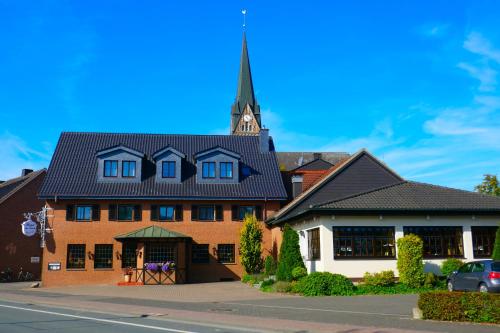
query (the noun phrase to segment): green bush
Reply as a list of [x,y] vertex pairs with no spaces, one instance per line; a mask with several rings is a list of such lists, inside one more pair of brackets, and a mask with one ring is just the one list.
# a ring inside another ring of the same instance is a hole
[[263,289],[267,287],[273,286],[272,285],[276,282],[272,279],[267,279],[269,280],[264,280],[261,284],[260,288]]
[[244,274],[241,280],[241,282],[252,285],[260,282],[265,280],[266,276],[263,274]]
[[413,234],[409,234],[397,240],[398,253],[397,266],[399,273],[399,281],[411,287],[420,287],[425,281],[423,262],[423,242],[419,237]]
[[295,267],[292,271],[292,279],[295,281],[297,281],[306,276],[307,276],[307,272],[306,268],[302,267]]
[[364,275],[364,282],[366,285],[373,286],[389,286],[394,284],[395,280],[394,272],[391,270],[386,270],[388,271],[383,271],[378,273],[374,273],[372,274],[368,272],[367,271]]
[[462,260],[454,258],[449,258],[444,261],[441,265],[441,272],[443,276],[447,277],[453,272],[459,269],[464,263]]
[[496,232],[496,235],[492,257],[493,260],[500,260],[500,225],[499,225]]
[[427,287],[433,287],[437,284],[438,280],[437,276],[433,273],[431,272],[429,272],[425,274],[424,286]]
[[443,291],[441,292],[429,292],[420,294],[418,305],[422,312],[423,318],[426,319],[452,321],[461,321],[484,322],[500,324],[500,295],[496,294],[478,293],[447,292]]
[[262,265],[263,263],[261,255],[261,247],[263,232],[257,219],[252,215],[247,215],[244,219],[244,223],[240,233],[240,243],[241,263],[247,273],[251,274],[259,273],[262,269]]
[[341,295],[353,295],[355,287],[352,282],[346,277],[342,275],[329,273],[330,272],[314,272],[304,277],[294,286],[293,291],[307,296]]
[[275,286],[275,291],[281,293],[287,293],[292,292],[292,290],[294,287],[295,283],[293,282],[281,281],[277,281],[274,286]]
[[266,257],[264,267],[265,265],[265,274],[269,276],[271,275],[275,275],[276,273],[276,262],[273,256],[270,255]]
[[301,267],[305,268],[301,255],[300,251],[299,242],[299,238],[298,233],[294,230],[287,224],[285,224],[283,232],[283,240],[281,245],[276,276],[278,281],[292,281],[292,270],[296,267]]

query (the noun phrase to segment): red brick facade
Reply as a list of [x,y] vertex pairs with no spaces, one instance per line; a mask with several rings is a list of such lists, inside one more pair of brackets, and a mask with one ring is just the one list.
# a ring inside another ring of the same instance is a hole
[[[193,239],[186,241],[185,245],[179,246],[179,257],[186,256],[185,267],[183,262],[177,263],[179,270],[185,270],[186,282],[209,282],[227,279],[240,279],[243,273],[238,254],[239,234],[243,222],[232,221],[231,205],[262,205],[264,219],[273,215],[280,208],[280,203],[275,201],[262,202],[247,202],[227,201],[223,202],[181,201],[172,202],[158,201],[80,201],[72,202],[68,201],[49,201],[48,205],[53,209],[50,213],[53,217],[49,218],[49,224],[53,231],[49,236],[44,252],[42,277],[44,286],[103,283],[114,284],[123,280],[121,256],[122,252],[122,242],[115,240],[115,236],[137,230],[149,226],[156,225],[173,232],[181,233]],[[108,210],[109,204],[128,204],[138,204],[142,206],[142,221],[126,222],[108,221]],[[100,220],[89,222],[66,221],[66,208],[67,204],[100,204]],[[160,205],[163,204],[183,205],[183,221],[165,222],[151,221],[151,205]],[[212,204],[223,205],[223,221],[204,222],[191,220],[191,206],[205,204]],[[96,244],[113,244],[113,263],[111,269],[94,269],[94,262],[92,258]],[[66,269],[68,244],[85,244],[85,269]],[[235,244],[235,264],[223,264],[218,262],[216,251],[218,244]],[[197,264],[190,261],[191,244],[208,244],[209,252],[209,263]],[[261,224],[264,232],[263,243],[263,257],[276,252],[276,245],[273,246],[273,233],[262,220]],[[61,270],[48,271],[48,263],[61,263]],[[144,260],[138,257],[143,255],[142,251],[137,256],[138,267]],[[184,254],[182,248],[187,250]]]
[[41,267],[41,263],[31,263],[31,257],[39,257],[41,262],[42,251],[40,247],[40,239],[39,234],[29,237],[22,234],[21,228],[21,224],[24,220],[23,213],[40,211],[44,205],[44,201],[37,199],[37,194],[43,181],[45,174],[45,170],[37,175],[33,174],[34,178],[3,201],[0,205],[0,225],[1,229],[0,236],[0,247],[1,253],[0,266],[0,270],[3,271],[10,267],[13,272],[16,279],[21,266],[24,272],[31,272],[36,278],[40,278]]

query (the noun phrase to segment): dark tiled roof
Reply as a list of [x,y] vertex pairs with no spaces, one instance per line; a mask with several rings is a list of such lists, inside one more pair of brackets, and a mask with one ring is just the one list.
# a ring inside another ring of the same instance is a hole
[[402,183],[363,193],[315,206],[318,208],[323,208],[345,210],[391,210],[414,211],[468,211],[472,212],[477,211],[496,211],[500,213],[500,198],[467,191],[416,182],[404,181]]
[[18,190],[23,187],[28,183],[39,175],[45,172],[45,168],[37,171],[29,173],[28,175],[15,178],[6,181],[0,184],[0,204]]
[[350,155],[348,153],[340,152],[323,152],[319,153],[311,152],[277,152],[278,161],[280,166],[281,170],[286,171],[292,170],[302,166],[313,161],[320,156],[314,154],[321,154],[320,158],[325,161],[334,165],[345,159],[349,158]]
[[[267,153],[260,153],[259,136],[190,135],[134,134],[89,133],[62,133],[51,161],[45,181],[39,195],[44,198],[57,196],[61,198],[79,197],[162,198],[205,198],[280,199],[287,197],[279,170],[273,145],[271,140],[271,151]],[[217,146],[241,154],[241,164],[250,167],[252,176],[242,177],[240,184],[196,184],[194,160],[193,156],[197,153]],[[97,164],[96,153],[101,150],[118,145],[124,145],[147,155],[143,163],[143,180],[139,183],[97,183]],[[157,183],[154,176],[155,168],[151,157],[154,153],[167,146],[170,146],[186,155],[186,163],[182,164],[182,184]]]
[[333,164],[324,160],[320,158],[319,158],[305,164],[293,170],[293,171],[297,172],[298,171],[316,171],[327,170],[333,166]]

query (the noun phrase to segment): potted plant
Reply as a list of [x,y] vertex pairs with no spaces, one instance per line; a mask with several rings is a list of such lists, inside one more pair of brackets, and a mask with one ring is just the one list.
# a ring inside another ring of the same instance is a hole
[[133,273],[133,271],[132,267],[127,267],[123,269],[124,276],[124,280],[127,284],[128,283],[131,281],[131,277]]
[[146,263],[144,266],[146,270],[148,270],[152,272],[158,272],[158,271],[161,266],[159,264],[155,263]]

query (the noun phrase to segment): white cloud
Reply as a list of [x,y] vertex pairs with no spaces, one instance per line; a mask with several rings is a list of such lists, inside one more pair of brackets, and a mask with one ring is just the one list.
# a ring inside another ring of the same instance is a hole
[[472,53],[484,56],[486,58],[500,63],[500,50],[495,48],[490,41],[483,37],[480,33],[476,32],[470,32],[463,44],[464,48]]
[[475,66],[468,63],[462,62],[457,65],[457,66],[462,69],[466,71],[469,75],[476,79],[480,81],[479,91],[491,91],[495,90],[497,82],[496,80],[497,72],[489,67],[488,65]]
[[0,136],[0,156],[3,156],[0,160],[0,179],[5,180],[20,176],[22,168],[33,169],[40,169],[48,166],[51,156],[52,147],[50,147],[45,143],[41,143],[44,148],[42,151],[34,149],[27,145],[25,141],[18,137],[7,132]]
[[450,27],[450,25],[445,23],[428,23],[430,24],[425,24],[419,27],[417,30],[420,34],[426,37],[430,37],[434,38],[443,37],[447,34]]

